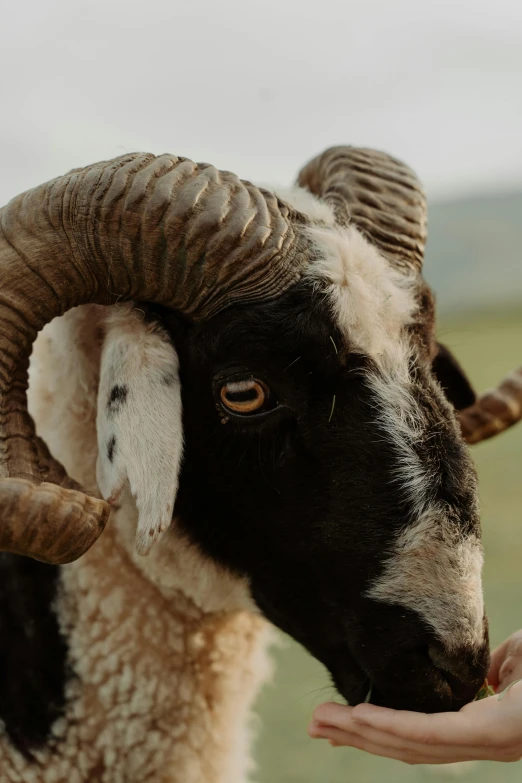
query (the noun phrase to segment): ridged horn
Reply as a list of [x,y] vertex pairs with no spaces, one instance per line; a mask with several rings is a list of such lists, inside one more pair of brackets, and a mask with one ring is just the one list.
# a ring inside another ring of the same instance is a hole
[[298,177],[298,184],[324,200],[332,206],[338,223],[342,225],[352,222],[397,268],[421,270],[426,240],[426,198],[416,174],[403,163],[385,153],[376,150],[346,146],[338,146],[329,149],[309,162],[301,171]]
[[268,192],[210,166],[169,155],[158,156],[137,153],[73,171],[13,199],[0,214],[0,549],[59,564],[76,559],[94,543],[109,516],[105,502],[85,495],[35,437],[34,425],[28,413],[26,393],[29,352],[38,332],[49,320],[80,304],[90,302],[106,305],[132,299],[162,304],[197,320],[208,318],[232,302],[267,299],[279,294],[299,278],[304,261],[306,241],[296,228],[304,218]]
[[462,432],[466,441],[470,444],[475,444],[499,434],[515,424],[522,419],[522,366],[505,378],[496,388],[486,392],[479,397],[474,405],[463,410],[458,413]]

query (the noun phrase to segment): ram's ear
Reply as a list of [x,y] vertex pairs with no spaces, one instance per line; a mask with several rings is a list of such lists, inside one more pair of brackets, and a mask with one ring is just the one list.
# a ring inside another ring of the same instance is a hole
[[101,494],[111,503],[116,503],[125,485],[129,486],[138,510],[138,521],[136,547],[139,554],[147,554],[156,540],[171,524],[181,462],[183,443],[181,394],[177,353],[164,332],[156,325],[145,322],[139,312],[126,306],[117,309],[108,319],[106,336],[102,353],[97,416],[98,451],[97,478]]
[[448,399],[457,410],[461,410],[473,405],[476,399],[476,395],[467,376],[456,359],[446,346],[437,342],[437,352],[432,363],[432,369]]

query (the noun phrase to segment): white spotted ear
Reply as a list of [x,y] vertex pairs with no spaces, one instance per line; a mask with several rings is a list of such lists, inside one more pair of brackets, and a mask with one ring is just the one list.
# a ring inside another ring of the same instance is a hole
[[165,334],[156,325],[144,322],[139,312],[127,306],[114,310],[108,318],[106,337],[102,351],[97,416],[98,453],[97,480],[102,496],[110,503],[116,503],[125,485],[129,485],[138,510],[138,524],[136,538],[136,550],[141,554],[147,554],[156,540],[171,524],[177,488],[183,445],[181,393],[177,353]]

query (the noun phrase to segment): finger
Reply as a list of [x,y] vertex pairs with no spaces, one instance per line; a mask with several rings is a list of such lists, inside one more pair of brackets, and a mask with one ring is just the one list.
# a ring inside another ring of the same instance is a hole
[[[479,745],[487,740],[483,728],[483,724],[487,726],[491,706],[486,702],[495,700],[486,699],[468,706],[480,709],[449,713],[424,714],[415,712],[399,711],[367,704],[361,704],[353,708],[350,718],[353,722],[369,726],[399,737],[426,745],[469,746]],[[478,720],[477,712],[480,718],[484,713],[487,718]]]
[[502,702],[503,710],[501,716],[504,722],[510,724],[506,727],[510,733],[522,740],[522,712],[521,708],[522,704],[522,679],[516,679],[506,685],[502,684],[498,687],[497,698],[498,703]]
[[[314,720],[321,724],[329,725],[348,732],[359,733],[361,726],[368,726],[404,740],[411,740],[423,744],[446,744],[443,737],[435,735],[437,727],[432,725],[434,716],[416,712],[400,711],[368,704],[362,704],[352,708],[334,703],[322,704],[315,710],[313,716]],[[445,716],[441,722],[441,728],[445,728],[446,714],[440,714]],[[452,717],[458,713],[449,713]],[[460,744],[458,740],[451,744]],[[448,736],[453,737],[453,733]]]
[[321,724],[334,725],[339,728],[350,731],[355,729],[352,719],[353,708],[348,706],[330,702],[321,705],[314,710],[313,716],[313,720]]
[[449,763],[463,759],[460,755],[452,755],[442,760],[440,756],[436,755],[430,747],[424,748],[419,751],[406,745],[392,745],[375,741],[367,736],[342,731],[333,727],[324,727],[324,732],[319,736],[326,739],[336,747],[345,746],[353,747],[371,754],[401,761],[410,764],[432,764]]
[[499,680],[498,691],[499,693],[511,684],[516,682],[522,678],[522,659],[518,656],[512,656],[508,655],[501,665],[499,672]]
[[500,669],[505,659],[509,642],[509,638],[499,646],[492,652],[491,657],[490,669],[488,673],[488,680],[492,687],[496,689],[500,683],[499,674]]
[[324,726],[320,724],[313,724],[310,728],[310,736],[320,739],[327,739],[335,748],[342,745],[367,750],[370,746],[381,749],[377,754],[391,758],[398,758],[409,763],[428,764],[451,764],[456,762],[478,760],[490,760],[498,758],[496,751],[486,746],[466,746],[426,745],[412,741],[404,740],[366,726],[361,726],[359,732],[353,731],[343,731],[333,726]]
[[[384,731],[353,722],[353,727],[347,730],[334,725],[327,725],[319,723],[312,723],[309,729],[310,737],[330,738],[333,733],[340,732],[344,737],[352,739],[356,737],[366,740],[374,745],[379,745],[402,752],[411,751],[412,754],[423,755],[427,754],[431,757],[439,759],[443,763],[449,763],[449,761],[462,761],[472,758],[476,758],[478,748],[474,746],[446,745],[433,745],[420,742],[407,738],[397,737]],[[344,742],[344,744],[353,744],[352,740]],[[336,740],[340,737],[335,734]]]

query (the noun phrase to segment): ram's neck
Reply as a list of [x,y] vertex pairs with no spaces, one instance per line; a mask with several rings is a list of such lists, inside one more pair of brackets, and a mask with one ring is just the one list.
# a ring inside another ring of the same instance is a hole
[[[245,783],[249,756],[247,727],[250,706],[267,671],[265,652],[267,631],[264,622],[247,611],[204,612],[181,593],[168,600],[139,572],[117,540],[116,532],[108,532],[79,563],[62,568],[55,610],[67,649],[67,664],[51,674],[65,678],[65,700],[63,717],[48,724],[49,733],[38,751],[28,743],[35,760],[25,759],[13,746],[8,715],[7,734],[0,741],[0,766],[5,783],[21,779],[41,783],[140,781],[164,781],[170,783]],[[8,677],[18,679],[18,694],[29,706],[40,686],[13,659],[13,670]],[[39,638],[39,649],[29,653],[43,660],[55,653],[55,639]],[[39,671],[41,678],[48,678],[45,665]],[[29,711],[21,717],[30,725]]]
[[[132,501],[127,497],[96,545],[79,562],[57,569],[43,565],[40,577],[48,586],[42,610],[48,624],[35,647],[12,612],[21,656],[30,663],[28,672],[13,658],[8,678],[16,682],[12,716],[4,714],[5,732],[0,738],[0,766],[5,783],[23,780],[45,783],[113,783],[117,780],[180,783],[244,783],[248,775],[248,712],[260,685],[268,673],[266,654],[268,634],[266,623],[249,610],[246,586],[208,561],[173,531],[147,559],[136,556],[132,544],[136,520]],[[97,366],[90,359],[98,349],[93,312],[87,324],[80,309],[42,335],[33,370],[32,408],[40,432],[74,477],[93,489],[96,443],[94,430]],[[57,702],[41,718],[38,737],[31,733],[31,710],[23,706],[33,704],[41,691]],[[16,721],[25,741],[26,757],[20,751],[22,744],[12,732]],[[58,628],[65,643],[60,661],[56,656]],[[4,596],[7,603],[14,601],[18,582],[12,578],[12,595]],[[21,559],[8,562],[18,570],[25,561]],[[32,599],[27,602],[28,619],[34,610]],[[51,679],[57,690],[41,689]],[[82,340],[86,346],[85,356],[77,349]],[[55,655],[55,665],[49,668],[46,663]]]

